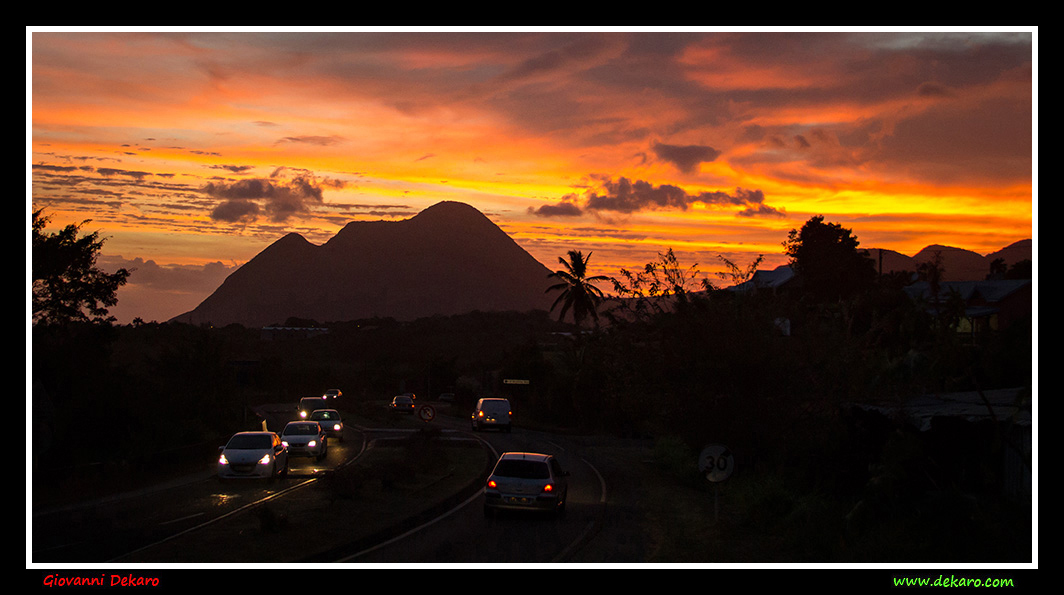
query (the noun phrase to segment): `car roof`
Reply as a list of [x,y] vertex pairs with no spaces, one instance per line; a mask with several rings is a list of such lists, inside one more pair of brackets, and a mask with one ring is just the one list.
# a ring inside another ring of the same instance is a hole
[[524,452],[507,452],[500,455],[500,460],[507,459],[542,461],[546,461],[553,457],[553,455],[540,453]]
[[291,421],[286,424],[286,428],[294,426],[311,425],[311,424],[316,425],[321,425],[316,421],[305,420],[307,421]]
[[242,431],[244,432],[239,432],[233,435],[274,435],[277,433],[270,431]]

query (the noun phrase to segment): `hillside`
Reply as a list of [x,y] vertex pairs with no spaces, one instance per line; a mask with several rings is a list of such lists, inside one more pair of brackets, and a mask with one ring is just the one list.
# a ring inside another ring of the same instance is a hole
[[425,316],[460,314],[475,310],[494,311],[548,309],[552,299],[546,293],[549,271],[478,210],[458,202],[441,202],[404,221],[350,222],[326,243],[316,247],[297,234],[285,235],[228,277],[220,287],[194,310],[176,317],[176,321],[198,324],[259,326],[283,323],[289,316],[330,322],[382,316],[406,320]]

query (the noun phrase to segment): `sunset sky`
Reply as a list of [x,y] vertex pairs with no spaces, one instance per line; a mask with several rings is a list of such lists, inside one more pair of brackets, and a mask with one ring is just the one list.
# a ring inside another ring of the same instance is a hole
[[479,209],[552,270],[569,248],[592,253],[592,273],[616,276],[621,268],[638,268],[669,248],[720,286],[721,256],[743,266],[764,254],[763,270],[783,264],[786,234],[817,214],[852,230],[864,248],[888,248],[911,256],[929,244],[947,244],[986,254],[1022,239],[1035,238],[1037,29],[760,31],[539,29],[487,30],[55,30],[27,28],[27,236],[31,209],[45,208],[51,232],[77,221],[106,238],[99,265],[135,269],[112,311],[120,323],[168,319],[196,307],[238,266],[290,231],[322,244],[351,220],[403,220],[444,199],[465,202]]

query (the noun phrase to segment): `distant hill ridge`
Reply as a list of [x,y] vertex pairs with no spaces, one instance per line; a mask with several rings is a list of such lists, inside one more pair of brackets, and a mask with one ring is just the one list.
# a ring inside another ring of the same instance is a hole
[[983,280],[990,271],[990,264],[1000,257],[1006,265],[1011,266],[1024,260],[1033,260],[1033,240],[1024,239],[984,256],[969,250],[936,244],[927,246],[911,257],[891,250],[881,249],[868,249],[869,255],[879,266],[882,257],[882,273],[889,273],[895,271],[916,271],[922,263],[929,262],[935,259],[936,255],[940,255],[944,273],[943,281],[960,281]]
[[[250,327],[281,323],[291,317],[327,322],[346,321],[379,316],[407,320],[436,315],[463,314],[474,311],[509,311],[548,310],[557,294],[546,294],[551,270],[535,259],[479,210],[461,202],[443,201],[403,221],[351,221],[323,245],[314,245],[297,233],[286,234],[231,274],[218,289],[193,310],[171,319],[175,321],[220,326],[235,323]],[[914,270],[940,252],[947,281],[985,279],[992,261],[1000,257],[1009,265],[1032,257],[1032,241],[1027,239],[985,256],[963,249],[937,245],[928,246],[912,257],[891,250],[869,249],[869,254],[885,272]]]
[[435,204],[407,220],[350,222],[332,238],[318,247],[294,232],[285,235],[231,274],[214,293],[191,311],[172,319],[183,323],[223,325],[236,323],[252,327],[279,323],[293,317],[329,322],[382,316],[406,320],[435,315],[464,314],[475,310],[494,311],[549,309],[554,297],[545,293],[551,271],[533,257],[488,218],[469,204],[448,201]]

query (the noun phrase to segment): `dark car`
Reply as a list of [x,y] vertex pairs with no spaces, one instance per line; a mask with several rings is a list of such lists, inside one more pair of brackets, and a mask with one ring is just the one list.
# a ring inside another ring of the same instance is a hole
[[325,409],[330,407],[330,406],[324,397],[305,397],[301,399],[297,408],[298,410],[300,419],[306,420],[314,410],[321,409]]
[[389,407],[392,411],[404,413],[415,413],[415,405],[411,397],[403,395],[393,397]]
[[508,452],[501,455],[487,481],[485,489],[484,511],[487,516],[495,510],[500,509],[545,511],[557,515],[564,513],[566,503],[569,473],[563,470],[560,464],[553,455],[529,452]]

